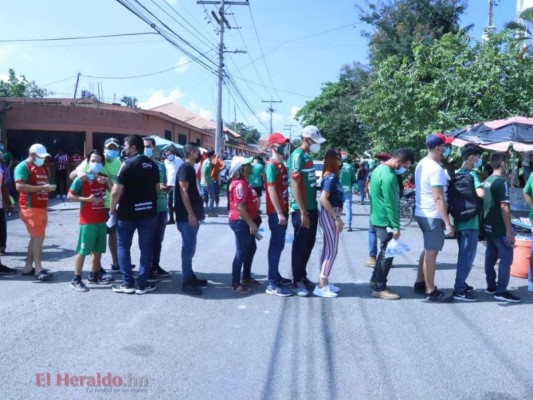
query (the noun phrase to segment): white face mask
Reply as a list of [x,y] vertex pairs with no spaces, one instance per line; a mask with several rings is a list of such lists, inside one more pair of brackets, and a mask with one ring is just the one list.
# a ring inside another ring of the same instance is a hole
[[316,143],[312,143],[309,148],[311,153],[318,153],[320,150],[320,144]]

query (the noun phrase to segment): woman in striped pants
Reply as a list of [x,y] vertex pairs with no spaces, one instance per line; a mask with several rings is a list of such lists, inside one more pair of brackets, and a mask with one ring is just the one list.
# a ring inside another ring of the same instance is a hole
[[320,202],[322,206],[319,215],[319,223],[323,232],[323,248],[321,256],[321,269],[318,283],[313,292],[314,295],[321,297],[337,297],[339,288],[329,283],[328,279],[335,259],[338,251],[339,236],[343,229],[344,224],[341,217],[343,202],[343,188],[339,181],[338,176],[339,170],[342,165],[340,154],[335,150],[327,150],[324,160],[324,173],[322,178]]

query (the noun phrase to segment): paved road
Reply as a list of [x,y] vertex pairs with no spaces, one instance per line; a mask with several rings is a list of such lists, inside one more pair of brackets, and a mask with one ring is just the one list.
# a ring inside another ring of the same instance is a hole
[[[406,256],[398,257],[390,274],[390,286],[403,297],[398,301],[374,300],[366,284],[372,272],[362,265],[367,257],[367,236],[368,206],[354,205],[356,231],[342,234],[339,255],[330,278],[342,288],[342,296],[336,299],[271,297],[264,294],[264,285],[245,298],[229,290],[231,263],[234,247],[232,234],[224,217],[212,218],[201,227],[195,269],[211,281],[204,295],[196,298],[181,295],[178,289],[181,283],[179,248],[180,240],[175,227],[168,226],[161,264],[172,272],[171,278],[159,284],[157,291],[144,296],[115,294],[108,288],[96,288],[87,293],[75,293],[69,286],[77,237],[77,211],[57,204],[51,212],[45,251],[45,264],[57,273],[55,282],[41,283],[21,276],[0,278],[0,399],[374,399],[470,399],[489,400],[533,399],[533,371],[531,342],[533,335],[533,295],[527,293],[526,280],[511,278],[511,284],[525,300],[517,305],[499,304],[484,293],[483,246],[479,250],[469,282],[477,288],[478,303],[429,304],[412,291],[416,262],[421,246],[421,235],[415,226],[407,227],[402,236],[414,250]],[[8,257],[3,258],[4,264],[22,269],[26,241],[25,230],[18,218],[9,221]],[[453,285],[456,242],[448,240],[439,259],[437,285],[450,291]],[[253,269],[258,279],[265,280],[267,268],[266,255],[269,229],[260,243]],[[290,248],[282,255],[282,275],[290,276]],[[98,387],[88,387],[88,378],[79,386],[80,375],[96,380],[99,373],[106,378]],[[308,270],[318,276],[319,248],[317,244]],[[73,381],[65,387],[65,373]],[[106,386],[110,375],[115,386]]]

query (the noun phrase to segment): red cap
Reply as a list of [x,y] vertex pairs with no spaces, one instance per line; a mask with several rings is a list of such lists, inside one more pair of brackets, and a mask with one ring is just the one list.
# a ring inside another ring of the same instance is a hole
[[274,144],[284,144],[290,141],[289,140],[289,139],[282,135],[281,133],[275,132],[276,133],[272,133],[268,138],[268,145],[270,146]]
[[373,157],[380,160],[387,161],[391,158],[391,154],[383,152],[381,152],[377,154]]

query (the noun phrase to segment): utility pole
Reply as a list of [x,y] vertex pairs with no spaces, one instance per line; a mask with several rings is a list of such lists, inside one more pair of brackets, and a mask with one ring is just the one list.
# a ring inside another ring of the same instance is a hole
[[[218,16],[213,10],[211,14],[218,24],[219,40],[218,84],[217,107],[217,116],[215,136],[215,152],[220,155],[223,132],[222,109],[222,89],[224,81],[224,53],[230,51],[225,51],[224,46],[224,32],[225,28],[232,29],[228,21],[225,17],[225,5],[249,5],[248,1],[241,2],[221,0],[222,1],[200,0],[196,4],[208,5],[220,5]],[[231,53],[244,53],[244,51],[235,50]]]
[[281,100],[277,101],[275,101],[271,99],[272,100],[262,100],[263,103],[270,103],[270,105],[268,109],[267,110],[270,114],[270,134],[274,133],[273,132],[273,114],[275,111],[272,106],[273,103],[282,103],[282,101]]
[[284,126],[284,130],[289,130],[289,143],[292,143],[292,127],[295,127],[299,125],[291,124],[285,124]]
[[489,0],[488,20],[487,29],[488,31],[489,29],[491,33],[494,27],[493,22],[493,13],[495,0]]
[[80,77],[81,73],[82,72],[78,72],[76,81],[74,94],[73,98],[75,99],[76,98],[79,82]]

